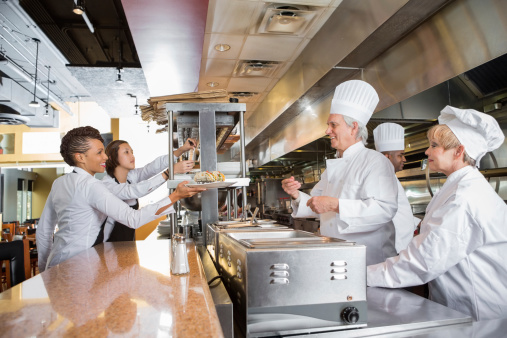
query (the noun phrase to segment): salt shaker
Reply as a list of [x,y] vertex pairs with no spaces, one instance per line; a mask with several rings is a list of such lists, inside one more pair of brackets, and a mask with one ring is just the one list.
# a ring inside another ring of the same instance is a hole
[[171,269],[171,273],[175,275],[180,275],[189,273],[189,268],[187,254],[186,243],[185,236],[181,234],[174,234],[172,238],[172,254]]

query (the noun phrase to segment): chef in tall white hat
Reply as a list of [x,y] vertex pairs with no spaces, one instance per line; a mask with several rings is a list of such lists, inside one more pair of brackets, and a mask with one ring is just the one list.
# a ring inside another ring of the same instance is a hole
[[327,236],[334,237],[366,245],[366,264],[375,264],[395,255],[395,232],[392,220],[397,210],[397,190],[396,179],[390,162],[382,154],[364,147],[368,136],[366,125],[378,104],[379,98],[374,88],[364,81],[351,80],[337,86],[331,105],[330,115],[328,119],[326,133],[331,140],[331,146],[335,149],[341,158],[326,160],[326,170],[309,195],[298,190],[302,185],[292,177],[282,181],[282,188],[292,197],[293,217],[320,217],[320,234]]
[[[404,129],[401,125],[393,123],[383,123],[376,127],[373,131],[375,146],[376,150],[382,153],[392,164],[395,172],[402,171],[406,160],[404,151],[405,147],[404,136]],[[409,242],[412,240],[415,229],[420,222],[420,219],[413,216],[410,204],[401,183],[397,179],[398,199],[398,209],[393,221],[395,228],[395,243],[396,251],[399,252],[407,247]]]
[[448,179],[431,201],[426,210],[426,214],[421,224],[420,232],[398,256],[389,259],[385,262],[367,267],[367,285],[393,288],[411,286],[429,283],[430,299],[471,316],[476,320],[483,320],[507,317],[507,267],[504,256],[507,251],[507,206],[475,166],[485,154],[504,145],[504,135],[496,120],[490,116],[471,109],[462,109],[446,106],[441,112],[438,125],[433,127],[428,131],[429,147],[426,152],[430,169],[444,173]]

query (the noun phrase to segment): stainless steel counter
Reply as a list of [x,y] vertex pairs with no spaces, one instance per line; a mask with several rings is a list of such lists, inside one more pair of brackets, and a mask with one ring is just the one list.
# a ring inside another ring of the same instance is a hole
[[[368,326],[364,328],[337,331],[333,331],[331,322],[329,322],[330,331],[326,332],[306,334],[310,337],[363,337],[367,336],[400,337],[427,336],[432,337],[443,332],[447,333],[445,337],[451,336],[450,334],[465,332],[464,337],[471,337],[470,333],[477,329],[477,323],[472,324],[472,318],[468,316],[416,295],[404,290],[398,289],[367,288],[368,318]],[[307,321],[309,325],[317,325],[322,326],[322,321],[317,318],[299,317],[283,318],[272,316],[258,316],[249,323],[250,333],[252,337],[263,335],[255,332],[276,331],[282,335],[286,332],[292,331],[291,324],[297,321],[300,327],[302,321]],[[507,324],[497,323],[500,328],[507,326]],[[305,336],[305,332],[300,330],[299,334]],[[480,327],[484,330],[484,325]]]

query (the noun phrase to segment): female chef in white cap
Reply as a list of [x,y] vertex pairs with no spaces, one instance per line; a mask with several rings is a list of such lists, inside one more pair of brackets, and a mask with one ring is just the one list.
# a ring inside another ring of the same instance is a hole
[[448,178],[440,190],[433,198],[427,208],[426,215],[421,224],[421,233],[412,240],[407,249],[402,251],[399,256],[391,258],[382,263],[367,267],[367,280],[369,286],[391,287],[404,287],[418,285],[429,282],[430,299],[471,316],[476,320],[481,320],[507,317],[507,267],[504,256],[507,251],[507,205],[495,192],[475,166],[487,152],[497,149],[504,141],[504,136],[494,117],[469,109],[464,110],[448,106],[441,111],[438,125],[431,128],[428,132],[430,146],[427,151],[430,169],[444,173]]
[[342,158],[326,160],[326,170],[318,184],[312,190],[310,196],[298,190],[301,185],[292,177],[282,181],[282,188],[292,197],[293,217],[320,217],[320,233],[325,236],[339,238],[367,246],[366,251],[366,264],[378,263],[397,254],[394,243],[395,232],[392,220],[397,210],[397,191],[396,178],[390,162],[381,154],[365,147],[368,134],[366,126],[379,100],[378,96],[374,88],[366,82],[352,79],[337,86],[332,102],[326,133],[331,139],[331,145],[340,154]]

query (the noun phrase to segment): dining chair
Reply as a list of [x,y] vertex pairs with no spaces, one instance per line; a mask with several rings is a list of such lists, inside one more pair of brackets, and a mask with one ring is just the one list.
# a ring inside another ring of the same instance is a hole
[[7,287],[11,287],[20,283],[29,278],[30,274],[29,249],[28,240],[21,240],[23,241],[1,242],[0,245],[0,261],[6,261],[6,270]]
[[6,232],[3,230],[5,229],[9,229],[9,233],[13,236],[15,235],[15,223],[5,223],[3,224],[2,225],[2,233]]

